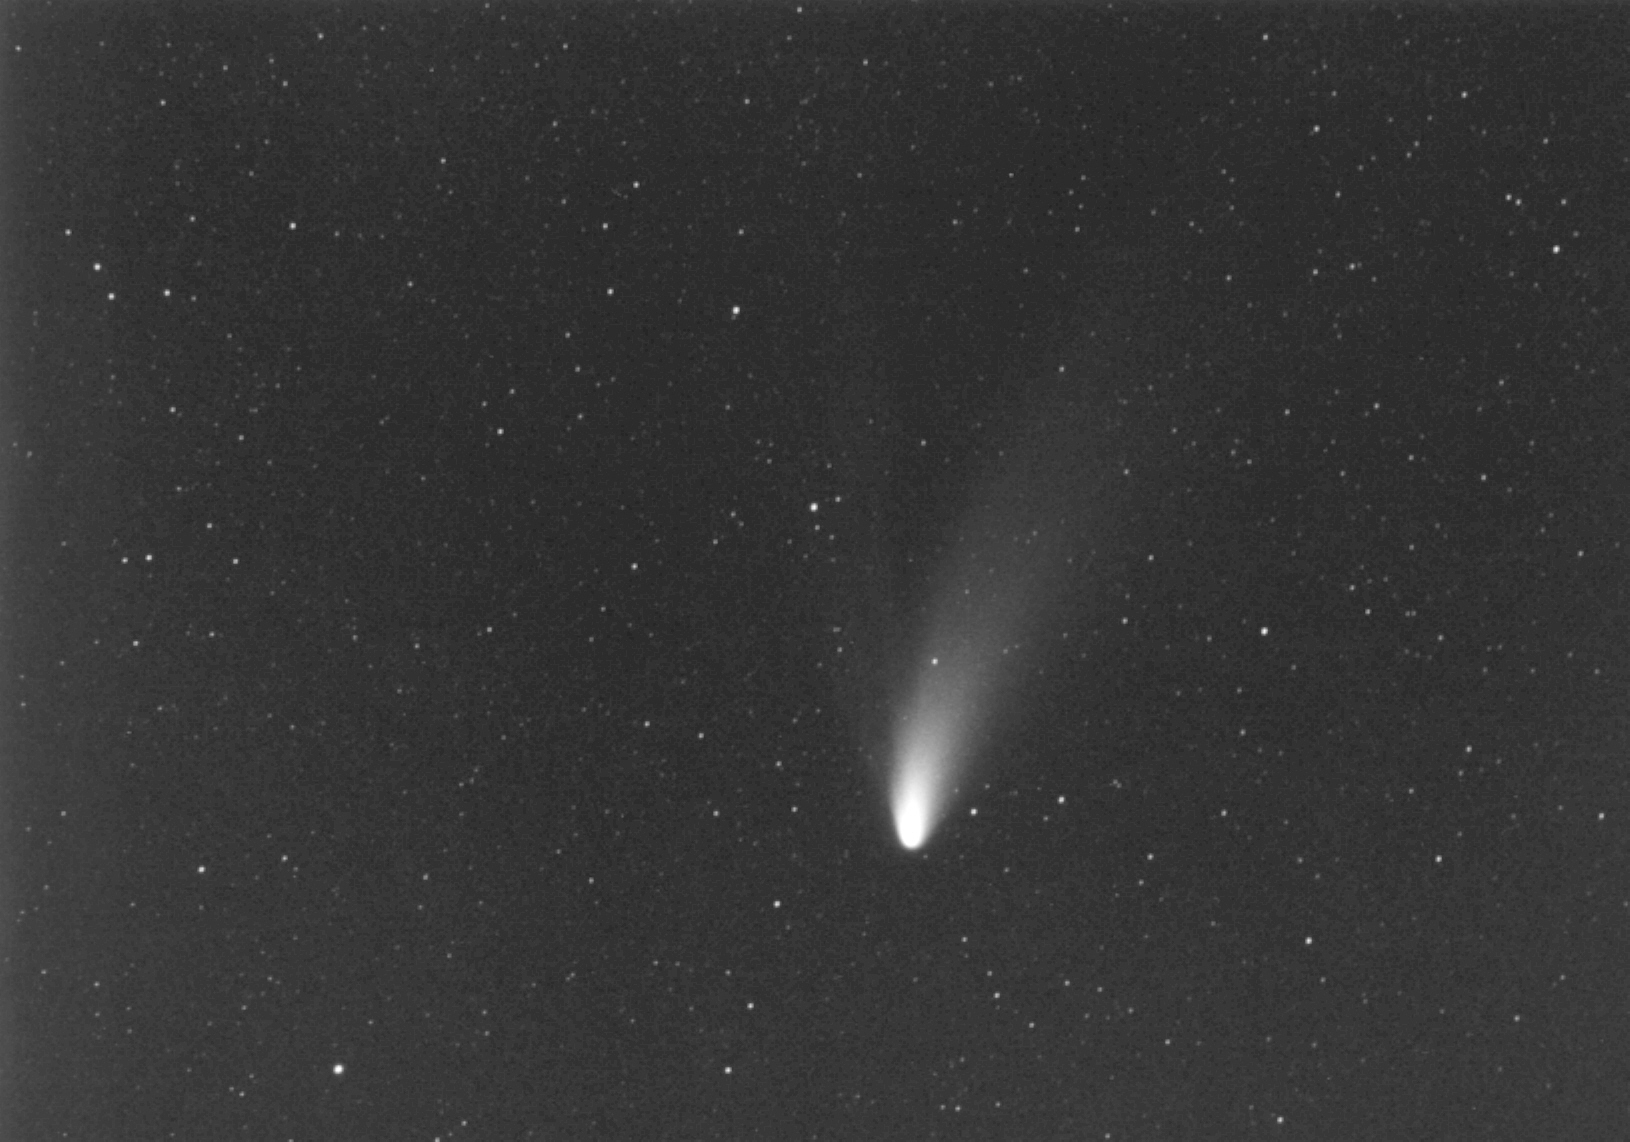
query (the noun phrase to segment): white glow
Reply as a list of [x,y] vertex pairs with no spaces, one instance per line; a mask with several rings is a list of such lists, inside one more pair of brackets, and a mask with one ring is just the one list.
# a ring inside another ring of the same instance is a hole
[[909,851],[926,846],[969,788],[973,769],[990,761],[993,743],[1018,698],[1026,697],[1025,676],[1036,667],[1034,646],[1058,644],[1055,636],[1039,641],[1040,623],[1056,599],[1076,594],[1090,556],[1091,519],[1113,470],[1103,464],[1096,391],[1073,378],[1037,382],[1031,407],[1002,430],[995,453],[1002,462],[974,492],[970,511],[929,585],[934,601],[924,610],[897,707],[886,791],[898,841]]
[[923,846],[944,814],[954,783],[954,720],[941,715],[928,714],[914,719],[903,727],[903,736],[897,743],[897,758],[890,791],[890,805],[899,841],[906,849],[915,850]]
[[929,818],[926,792],[916,783],[909,783],[897,793],[893,809],[896,828],[901,844],[911,850],[919,849],[926,840],[929,829]]

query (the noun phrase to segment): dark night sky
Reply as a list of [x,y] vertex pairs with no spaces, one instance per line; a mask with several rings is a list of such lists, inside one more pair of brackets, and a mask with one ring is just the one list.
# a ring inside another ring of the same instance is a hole
[[[1630,17],[1618,9],[927,6],[174,6],[22,3],[4,17],[4,529],[6,1137],[21,1139],[1621,1139],[1630,1134],[1630,551],[1630,237]],[[896,842],[885,786],[937,620],[1006,651],[1005,674],[969,697],[981,717],[952,814],[917,853]]]

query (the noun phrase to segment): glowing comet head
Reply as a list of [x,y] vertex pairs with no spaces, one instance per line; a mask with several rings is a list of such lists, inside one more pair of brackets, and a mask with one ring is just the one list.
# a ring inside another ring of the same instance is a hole
[[896,794],[893,809],[897,833],[901,844],[908,850],[917,850],[926,841],[929,827],[929,820],[927,799],[922,789],[914,786],[899,790]]
[[908,729],[907,739],[902,743],[890,793],[890,805],[898,838],[902,846],[909,850],[920,849],[943,814],[953,782],[944,741],[946,726],[941,719],[931,718]]

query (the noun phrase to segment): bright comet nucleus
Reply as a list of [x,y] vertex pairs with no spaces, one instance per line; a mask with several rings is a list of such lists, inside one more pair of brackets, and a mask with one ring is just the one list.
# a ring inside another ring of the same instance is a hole
[[920,848],[927,838],[929,819],[926,798],[921,789],[913,785],[903,789],[896,794],[893,812],[899,840],[905,848],[913,850]]
[[890,805],[899,841],[905,849],[914,850],[923,846],[943,813],[952,780],[944,737],[947,728],[943,719],[929,718],[909,729],[899,752],[899,760],[890,790]]

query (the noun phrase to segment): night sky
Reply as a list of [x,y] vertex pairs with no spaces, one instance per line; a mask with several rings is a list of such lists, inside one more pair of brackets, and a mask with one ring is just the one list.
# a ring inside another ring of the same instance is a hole
[[[3,59],[3,613],[6,860],[4,1137],[25,1139],[1575,1139],[1630,1135],[1630,15],[1619,9],[957,5],[203,6],[17,3],[0,24]],[[941,809],[920,849],[901,845],[889,797],[910,756],[936,773]]]

